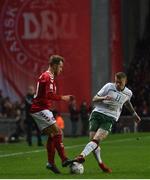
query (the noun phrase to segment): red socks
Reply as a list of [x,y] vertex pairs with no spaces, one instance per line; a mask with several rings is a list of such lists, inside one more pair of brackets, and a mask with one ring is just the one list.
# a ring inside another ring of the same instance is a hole
[[62,162],[66,160],[67,158],[65,152],[64,145],[62,141],[62,133],[57,135],[56,134],[53,138],[54,144],[55,144],[55,148],[56,148],[59,155],[62,161]]
[[66,160],[67,158],[65,152],[64,146],[62,140],[62,134],[59,134],[52,137],[48,137],[47,144],[47,148],[48,162],[53,165],[54,163],[55,165],[54,161],[55,151],[55,147],[57,151],[62,161],[62,162]]
[[54,163],[55,149],[54,141],[52,137],[48,137],[47,144],[47,148],[48,162],[52,165],[56,164]]

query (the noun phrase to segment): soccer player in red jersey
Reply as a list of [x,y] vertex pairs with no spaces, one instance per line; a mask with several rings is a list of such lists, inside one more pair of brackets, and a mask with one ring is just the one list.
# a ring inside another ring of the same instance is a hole
[[65,167],[69,164],[70,160],[67,157],[65,153],[64,146],[62,140],[62,134],[56,123],[56,121],[51,111],[51,107],[52,101],[60,101],[62,100],[68,102],[72,97],[72,95],[57,95],[56,92],[56,86],[55,77],[59,75],[63,69],[64,59],[64,58],[58,55],[52,55],[49,59],[49,65],[48,70],[41,74],[39,78],[38,77],[37,88],[36,93],[32,103],[31,110],[30,109],[31,114],[38,126],[42,133],[48,135],[47,146],[48,162],[46,166],[47,168],[51,170],[55,173],[60,173],[59,169],[56,167],[54,159],[56,149],[62,161],[62,166]]

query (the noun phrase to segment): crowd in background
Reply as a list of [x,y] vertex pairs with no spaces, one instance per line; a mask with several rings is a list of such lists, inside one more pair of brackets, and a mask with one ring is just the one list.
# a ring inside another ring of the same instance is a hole
[[141,116],[150,116],[150,71],[150,26],[150,12],[149,15],[147,17],[145,29],[143,35],[143,37],[137,40],[136,46],[134,54],[134,57],[131,62],[128,69],[127,73],[128,77],[128,85],[132,90],[134,94],[132,101],[133,101],[134,105]]
[[[4,98],[3,93],[0,89],[0,118],[2,119],[9,118],[7,119],[12,119],[15,121],[16,125],[16,130],[11,136],[15,137],[16,140],[18,140],[19,136],[23,136],[26,135],[26,140],[29,146],[32,146],[32,136],[33,131],[37,138],[37,144],[38,146],[42,146],[42,141],[40,132],[36,124],[30,115],[30,108],[35,91],[33,86],[29,86],[27,93],[22,101],[23,102],[12,102],[10,98],[9,97],[5,97]],[[79,128],[79,121],[81,121],[80,125],[82,126],[81,129],[81,135],[84,136],[88,134],[88,123],[89,115],[91,111],[91,107],[89,107],[85,99],[79,106],[77,103],[75,98],[74,98],[70,100],[70,102],[68,108],[69,117],[71,125],[70,131],[72,131],[70,133],[72,137],[76,137],[78,133],[77,132]],[[61,114],[58,110],[54,109],[53,112],[54,116],[59,127],[63,130],[65,127],[64,120]]]
[[23,109],[22,102],[17,102],[19,101],[14,102],[13,103],[9,97],[4,97],[3,94],[2,90],[0,90],[0,117],[9,118],[15,118],[17,116],[21,113]]
[[134,94],[133,95],[132,101],[136,109],[140,116],[150,116],[150,74],[150,44],[146,44],[148,43],[147,40],[139,40],[137,43],[136,51],[135,56],[129,67],[128,72],[128,85],[132,90]]
[[70,102],[69,107],[69,111],[71,123],[71,134],[74,138],[77,134],[78,124],[79,119],[81,119],[82,128],[81,131],[81,135],[83,136],[87,135],[88,129],[88,123],[89,117],[91,110],[91,106],[88,106],[87,102],[85,101],[87,100],[83,100],[83,101],[80,106],[80,107],[79,109],[75,98],[73,98]]
[[[17,102],[12,102],[12,100],[8,97],[4,97],[3,94],[2,90],[0,90],[0,118],[2,119],[6,119],[6,118],[14,120],[16,124],[16,129],[10,136],[11,136],[17,140],[20,139],[18,138],[24,134],[24,104],[25,103],[21,102],[15,101]],[[10,141],[10,139],[7,140]],[[8,137],[10,138],[12,137]]]
[[150,116],[150,71],[150,26],[150,11],[149,13],[146,20],[146,24],[144,28],[144,32],[141,38],[138,39],[136,45],[134,55],[134,57],[129,65],[127,72],[128,78],[128,85],[132,90],[134,94],[132,100],[133,103],[136,108],[139,115],[145,117]]

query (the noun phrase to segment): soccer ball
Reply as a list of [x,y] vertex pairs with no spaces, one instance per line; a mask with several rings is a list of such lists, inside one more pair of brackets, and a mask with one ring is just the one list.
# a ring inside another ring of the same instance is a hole
[[73,174],[83,174],[84,170],[84,166],[80,163],[76,162],[73,162],[70,167],[70,172]]

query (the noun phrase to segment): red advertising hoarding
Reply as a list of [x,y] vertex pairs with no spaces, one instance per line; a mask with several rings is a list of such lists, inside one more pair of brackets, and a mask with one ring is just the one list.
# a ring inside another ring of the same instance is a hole
[[[91,93],[91,46],[90,48],[91,40],[91,34],[90,30],[91,24],[90,20],[91,14],[90,10],[91,10],[90,0],[82,0],[79,2],[73,0],[10,0],[1,0],[0,7],[0,57],[1,71],[0,88],[5,92],[3,93],[17,100],[22,98],[26,94],[27,88],[30,84],[35,84],[36,80],[42,71],[46,70],[47,67],[48,57],[53,54],[58,54],[65,57],[64,72],[58,80],[58,92],[65,94],[73,94],[77,97],[77,102],[79,105],[84,98],[90,103]],[[62,111],[66,110],[66,106],[60,103],[60,108]]]

